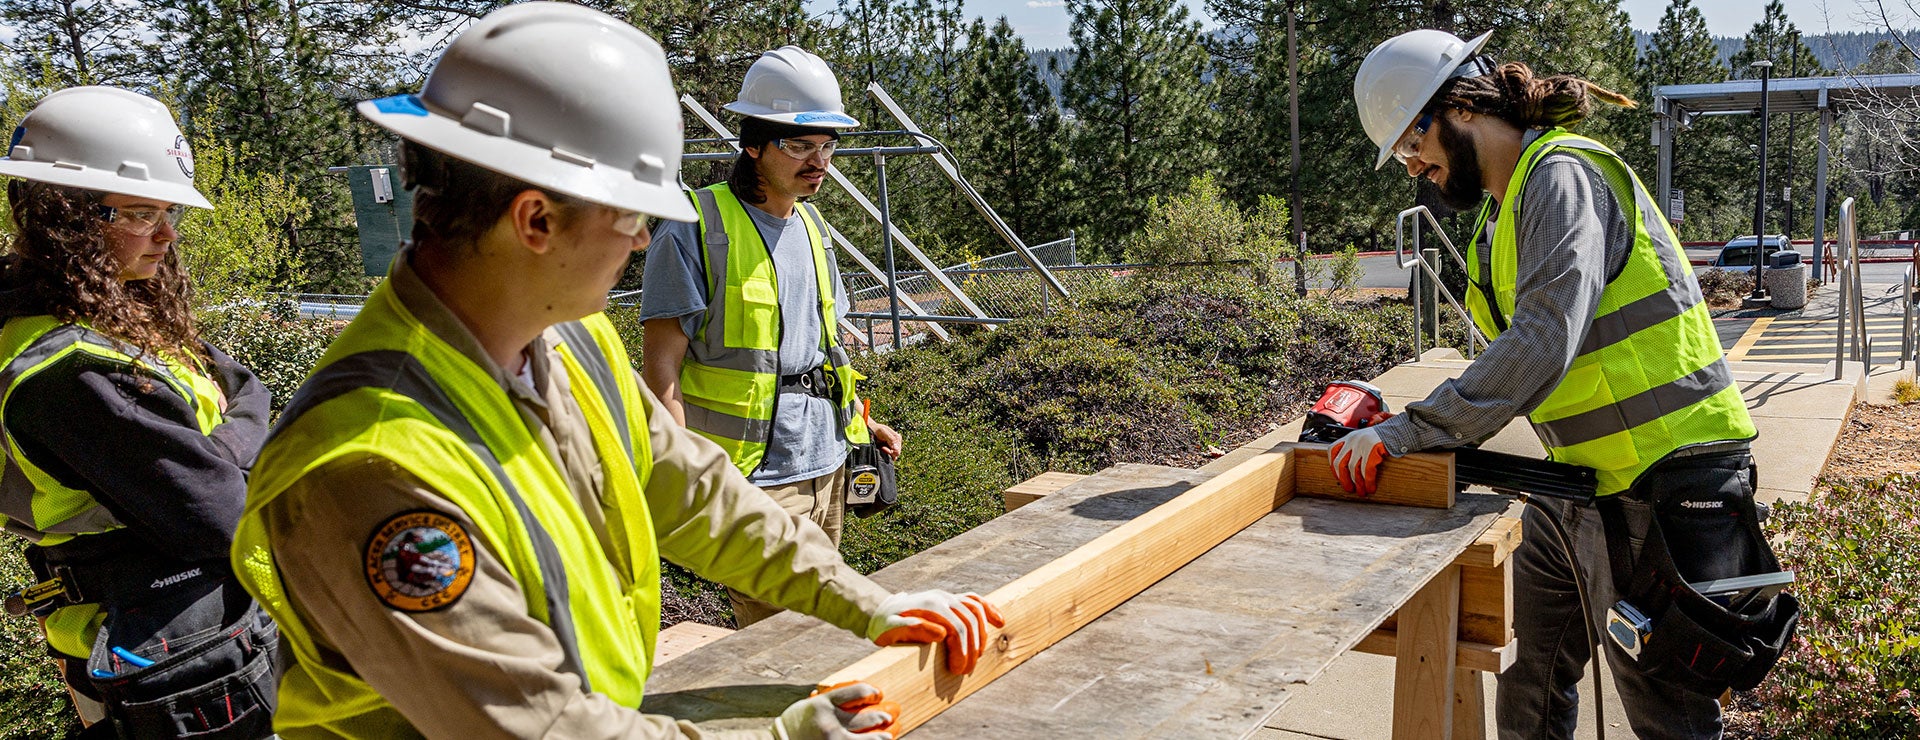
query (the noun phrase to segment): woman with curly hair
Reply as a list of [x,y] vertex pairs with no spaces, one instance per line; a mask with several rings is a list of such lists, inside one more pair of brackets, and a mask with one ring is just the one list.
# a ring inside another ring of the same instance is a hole
[[203,737],[248,738],[268,736],[274,696],[274,625],[234,581],[227,553],[245,502],[245,476],[265,432],[269,395],[252,372],[201,339],[190,311],[192,289],[175,247],[175,225],[187,207],[212,207],[192,182],[192,156],[168,108],[153,99],[114,87],[78,87],[51,94],[22,120],[1,160],[15,233],[0,267],[0,423],[4,428],[4,475],[0,477],[0,524],[31,542],[26,555],[38,582],[6,600],[9,612],[40,617],[50,646],[91,725],[86,735],[143,738]]

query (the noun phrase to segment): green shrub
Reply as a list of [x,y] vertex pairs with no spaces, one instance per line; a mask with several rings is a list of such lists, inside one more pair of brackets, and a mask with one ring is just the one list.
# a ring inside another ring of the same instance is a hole
[[1715,267],[1701,271],[1696,271],[1695,275],[1703,295],[1711,305],[1723,305],[1737,304],[1752,291],[1753,283],[1751,271],[1741,270],[1730,271]]
[[1337,254],[1332,261],[1330,294],[1335,297],[1348,297],[1356,290],[1362,272],[1358,256],[1358,248],[1350,243]]
[[[0,614],[0,740],[55,740],[79,734],[80,726],[55,664],[48,655],[42,631],[35,619]],[[35,581],[24,560],[25,539],[10,535],[0,535],[0,594],[12,594]]]
[[254,371],[272,394],[272,408],[276,415],[314,368],[330,343],[344,326],[341,322],[300,319],[294,302],[280,299],[236,303],[203,312],[199,320],[206,339]]
[[1810,503],[1784,503],[1774,511],[1782,565],[1798,572],[1794,591],[1803,609],[1796,639],[1760,692],[1768,726],[1781,737],[1822,739],[1920,737],[1920,631],[1920,475],[1904,474],[1873,480],[1829,483]]

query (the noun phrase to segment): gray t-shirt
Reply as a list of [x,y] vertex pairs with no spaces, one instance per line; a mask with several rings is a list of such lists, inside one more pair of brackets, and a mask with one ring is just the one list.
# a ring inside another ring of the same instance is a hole
[[[771,246],[783,326],[778,355],[781,375],[793,375],[821,366],[825,360],[818,288],[807,230],[797,205],[790,217],[782,219],[743,202],[764,243]],[[848,447],[831,401],[799,393],[783,393],[777,399],[771,440],[762,463],[747,479],[758,486],[771,487],[831,474],[845,462]],[[708,292],[698,223],[667,221],[657,228],[647,251],[641,305],[641,319],[678,318],[688,338],[695,337],[706,319]],[[835,326],[848,307],[845,292],[830,250],[828,266],[836,300]]]

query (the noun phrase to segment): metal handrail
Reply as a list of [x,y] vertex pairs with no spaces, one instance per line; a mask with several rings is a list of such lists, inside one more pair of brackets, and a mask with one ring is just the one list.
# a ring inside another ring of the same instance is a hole
[[1838,308],[1836,335],[1834,379],[1839,380],[1844,374],[1844,363],[1849,360],[1861,362],[1865,371],[1870,374],[1872,367],[1871,340],[1865,330],[1865,309],[1859,262],[1859,241],[1857,233],[1855,199],[1850,197],[1842,202],[1838,210],[1838,238],[1836,246],[1840,284],[1837,296]]
[[1909,266],[1905,272],[1903,281],[1904,291],[1901,300],[1903,305],[1902,340],[1899,368],[1905,370],[1912,364],[1920,367],[1920,332],[1920,316],[1915,315],[1920,309],[1920,268],[1920,249],[1916,249],[1914,264]]
[[[1409,269],[1418,265],[1434,286],[1434,292],[1447,301],[1459,315],[1468,332],[1467,353],[1470,359],[1477,357],[1477,349],[1489,344],[1472,319],[1470,314],[1445,286],[1437,269],[1421,258],[1420,230],[1418,222],[1414,223],[1412,258],[1408,259],[1406,223],[1415,214],[1422,215],[1447,252],[1465,273],[1468,266],[1427,206],[1414,206],[1400,212],[1396,218],[1396,261],[1401,269]],[[1421,290],[1411,290],[1415,317],[1415,358],[1424,353],[1423,338]],[[1439,343],[1438,328],[1436,324],[1435,344]]]

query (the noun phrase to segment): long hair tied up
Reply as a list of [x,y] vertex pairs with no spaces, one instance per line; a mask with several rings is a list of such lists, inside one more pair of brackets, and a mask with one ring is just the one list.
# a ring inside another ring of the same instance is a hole
[[1537,76],[1524,62],[1510,62],[1499,65],[1494,74],[1453,79],[1434,97],[1429,109],[1457,108],[1495,116],[1522,128],[1548,128],[1574,125],[1591,115],[1594,109],[1593,99],[1628,108],[1638,107],[1634,101],[1619,93],[1572,75]]

